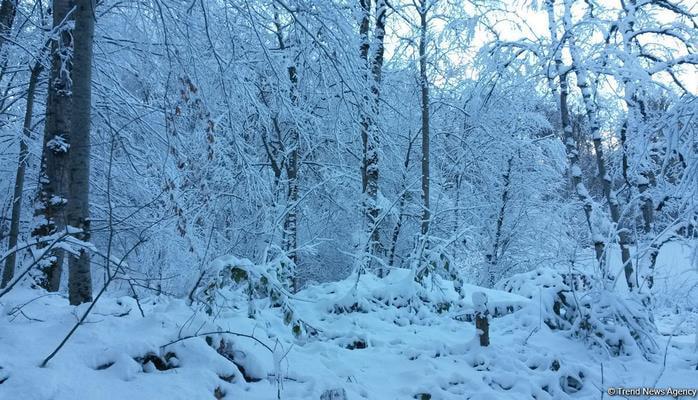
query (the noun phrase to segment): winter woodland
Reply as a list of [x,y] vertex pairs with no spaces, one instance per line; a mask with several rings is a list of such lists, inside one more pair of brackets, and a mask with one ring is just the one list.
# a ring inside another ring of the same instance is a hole
[[72,400],[77,399],[406,399],[528,399],[695,398],[698,381],[698,2],[683,0],[0,0],[0,399]]

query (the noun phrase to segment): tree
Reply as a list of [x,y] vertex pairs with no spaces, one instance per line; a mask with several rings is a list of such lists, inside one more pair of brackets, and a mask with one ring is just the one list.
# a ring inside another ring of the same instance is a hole
[[7,36],[11,31],[13,24],[16,12],[16,4],[17,0],[2,0],[2,2],[0,5],[0,54],[2,54],[2,50]]
[[[376,5],[375,25],[372,42],[369,37],[371,0],[360,0],[362,15],[359,33],[361,38],[360,54],[361,60],[365,63],[362,76],[368,87],[369,95],[364,96],[364,102],[361,119],[361,136],[363,147],[362,158],[362,189],[368,234],[367,256],[368,260],[367,265],[371,265],[373,257],[379,256],[381,246],[379,224],[380,208],[378,204],[379,182],[379,139],[377,123],[380,106],[380,89],[385,49],[384,44],[387,9],[385,0],[377,0]],[[384,270],[380,266],[377,271],[379,276],[384,276]],[[369,61],[370,48],[373,47],[373,55]],[[370,78],[368,73],[370,69]]]
[[[287,207],[283,227],[283,233],[284,237],[283,248],[292,262],[294,270],[299,263],[298,244],[298,212],[299,190],[299,164],[300,142],[299,127],[292,121],[288,127],[288,140],[284,145],[288,154],[285,165],[287,185]],[[289,84],[289,94],[291,109],[296,110],[299,104],[298,81],[298,72],[290,52],[285,43],[283,30],[277,13],[274,19],[276,37],[279,48],[288,59],[287,73]],[[300,290],[300,283],[294,271],[290,274],[294,290]]]
[[[617,241],[620,248],[626,284],[631,291],[641,285],[636,269],[644,269],[648,274],[648,286],[652,285],[652,272],[659,248],[677,230],[672,228],[658,239],[653,232],[654,206],[650,188],[656,180],[651,165],[661,157],[655,149],[658,138],[648,118],[647,107],[642,97],[657,87],[668,96],[673,96],[671,89],[654,79],[654,75],[665,74],[675,85],[678,91],[687,92],[675,69],[683,65],[694,65],[698,63],[690,43],[695,25],[694,16],[680,5],[663,2],[637,2],[633,0],[622,2],[620,9],[610,5],[587,2],[581,19],[575,23],[573,17],[574,0],[564,0],[562,23],[565,32],[564,43],[569,50],[572,62],[570,68],[575,76],[593,145],[596,162],[597,177],[610,217],[610,237]],[[615,99],[605,94],[608,90],[600,86],[601,76],[622,89],[622,95]],[[588,46],[586,42],[593,36],[595,28],[603,35],[603,46]],[[675,21],[668,25],[661,22],[657,16],[661,12],[674,15]],[[656,45],[656,40],[673,42],[676,52],[664,53],[665,45]],[[627,109],[624,113],[611,113],[613,100]],[[617,21],[608,22],[599,16],[605,13],[614,13],[618,15]],[[605,114],[620,120],[616,135],[613,124]],[[615,151],[610,143],[613,138],[620,142],[619,151]],[[631,249],[635,244],[638,262],[634,263]],[[553,13],[553,2],[549,2],[549,16]],[[652,40],[642,40],[646,35]]]
[[632,259],[630,253],[630,241],[629,232],[621,226],[621,205],[614,188],[612,178],[607,171],[606,162],[604,155],[604,150],[596,106],[592,97],[591,84],[586,71],[582,65],[580,55],[572,29],[571,18],[571,3],[566,0],[563,20],[565,29],[569,36],[567,40],[573,63],[572,67],[576,76],[577,85],[581,92],[587,118],[589,122],[597,164],[598,181],[602,183],[602,188],[610,213],[611,219],[615,227],[621,251],[621,255],[628,287],[632,292],[634,284]]
[[421,95],[421,136],[422,140],[421,169],[421,181],[423,209],[421,225],[421,232],[422,236],[426,236],[429,231],[429,226],[431,218],[430,200],[430,110],[429,83],[427,73],[427,45],[428,23],[428,15],[430,8],[434,5],[428,0],[421,0],[418,7],[419,21],[419,79]]
[[[70,75],[72,70],[73,38],[71,31],[74,18],[74,2],[70,0],[54,0],[52,6],[54,39],[51,43],[51,67],[49,79],[44,128],[44,139],[41,163],[40,186],[37,198],[35,227],[31,235],[39,238],[51,236],[62,230],[65,225],[64,219],[67,183],[66,179],[68,156],[70,148],[70,118],[72,106],[72,91]],[[37,284],[49,291],[58,291],[61,279],[63,252],[53,248],[41,263]],[[39,249],[45,245],[38,245]]]
[[554,62],[556,74],[559,80],[559,109],[564,142],[568,161],[568,170],[572,188],[583,208],[586,220],[594,247],[596,259],[601,270],[605,275],[605,238],[599,230],[598,224],[595,220],[594,209],[595,204],[583,180],[583,173],[579,157],[580,153],[578,146],[578,142],[574,137],[573,127],[570,119],[569,102],[569,91],[568,74],[569,68],[563,64],[561,44],[558,40],[554,8],[555,0],[546,0],[546,8],[553,51],[552,57]]
[[24,186],[28,154],[28,142],[31,138],[34,103],[38,81],[43,69],[43,55],[41,55],[38,60],[30,70],[30,75],[26,97],[26,106],[20,141],[20,148],[13,195],[12,202],[12,212],[10,229],[9,234],[8,249],[9,253],[5,262],[0,288],[5,287],[12,279],[14,275],[17,251],[16,248],[18,241]]
[[[67,205],[67,225],[80,230],[74,236],[87,243],[90,239],[89,194],[90,160],[91,93],[92,81],[92,51],[94,31],[95,8],[96,4],[95,0],[77,0],[74,36],[74,53],[72,77],[72,90],[73,96],[70,143],[71,147],[68,172],[69,181]],[[89,252],[84,248],[80,248],[77,255],[69,259],[69,301],[74,305],[92,301],[92,287]]]

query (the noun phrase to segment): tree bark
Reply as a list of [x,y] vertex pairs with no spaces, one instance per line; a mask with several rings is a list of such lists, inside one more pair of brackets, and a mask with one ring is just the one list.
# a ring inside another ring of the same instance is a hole
[[[645,243],[649,243],[649,248],[647,256],[639,262],[638,269],[646,271],[637,271],[646,274],[648,289],[652,289],[654,282],[654,271],[659,250],[661,246],[653,230],[654,224],[654,204],[648,189],[655,184],[654,174],[649,170],[644,170],[636,179],[629,179],[625,173],[626,183],[630,186],[636,186],[639,194],[641,215],[643,224],[642,231]],[[646,110],[644,103],[639,98],[635,83],[631,81],[631,76],[623,78],[624,92],[624,98],[627,108],[626,120],[621,130],[621,137],[624,151],[623,166],[625,172],[629,167],[625,147],[625,139],[630,135],[638,135],[638,127],[645,122]],[[623,5],[627,20],[622,31],[623,39],[623,48],[628,58],[632,53],[631,37],[634,32],[635,15],[637,4],[636,0],[630,0]],[[635,274],[635,283],[639,286],[638,278]],[[639,111],[640,121],[637,120]],[[630,279],[627,275],[626,270],[626,279]]]
[[[370,18],[371,0],[359,0],[362,16],[359,28],[360,44],[359,52],[362,63],[362,81],[368,84],[368,71],[369,67],[368,63],[370,44],[369,40]],[[367,112],[363,112],[361,118],[361,136],[363,147],[363,157],[361,169],[362,179],[362,193],[365,193],[368,182],[367,173],[367,161],[366,156],[369,138],[370,120]],[[368,106],[369,101],[367,93],[364,92],[363,100],[364,106]]]
[[4,46],[5,39],[11,32],[12,27],[14,19],[16,12],[17,0],[2,0],[2,3],[0,5],[0,55]]
[[[589,121],[597,164],[598,178],[602,185],[604,195],[607,201],[612,221],[615,226],[621,251],[621,255],[627,286],[631,292],[634,286],[634,271],[630,251],[631,238],[628,230],[621,226],[621,209],[620,204],[613,189],[612,178],[608,175],[606,167],[602,140],[596,107],[592,98],[590,83],[586,71],[582,65],[579,53],[574,37],[570,36],[568,40],[570,52],[577,81],[577,85],[581,92],[586,114]],[[564,22],[565,29],[571,33],[571,10],[566,2]]]
[[[56,40],[51,42],[51,69],[49,77],[40,178],[40,186],[35,213],[37,219],[32,235],[38,237],[53,235],[65,226],[66,167],[70,145],[70,112],[72,108],[72,89],[70,85],[70,75],[72,68],[72,34],[69,27],[74,17],[74,0],[53,0],[53,29],[58,31]],[[52,249],[39,267],[39,274],[36,278],[37,284],[51,292],[59,290],[62,271],[63,250]]]
[[[597,262],[603,275],[607,275],[605,260],[605,244],[604,237],[597,230],[595,225],[592,221],[593,207],[594,203],[583,181],[579,153],[578,142],[575,137],[570,117],[568,103],[569,88],[567,80],[567,73],[564,69],[560,48],[555,53],[554,59],[559,82],[559,107],[568,164],[568,171],[574,192],[581,203],[594,247]],[[545,0],[552,43],[558,42],[554,9],[555,0]]]
[[[369,52],[370,48],[368,35],[369,27],[371,0],[359,0],[363,13],[360,29],[361,43],[360,54],[365,65],[365,72],[370,68],[371,74],[369,79],[367,71],[364,75],[364,80],[370,88],[370,99],[364,95],[366,112],[365,108],[361,120],[361,134],[363,145],[362,179],[368,235],[369,239],[367,249],[368,255],[366,264],[370,267],[372,257],[379,255],[381,245],[378,224],[380,209],[378,205],[379,177],[379,156],[378,152],[379,142],[376,121],[379,113],[380,89],[384,56],[384,45],[386,14],[386,5],[385,0],[376,0],[376,18],[373,39],[375,52],[369,64]],[[378,276],[384,276],[384,269],[379,267],[377,271]]]
[[501,205],[498,214],[496,224],[495,236],[492,248],[490,254],[485,255],[488,266],[487,276],[488,278],[488,287],[493,287],[495,283],[495,270],[498,263],[498,259],[500,248],[500,244],[502,236],[502,230],[505,219],[507,203],[509,198],[511,174],[514,156],[513,156],[508,159],[506,172],[503,176],[504,184],[501,197]]
[[[69,160],[69,179],[67,213],[68,224],[82,231],[74,236],[87,243],[90,239],[89,192],[90,158],[91,89],[92,63],[92,49],[94,32],[95,0],[76,0],[74,59],[72,79],[73,85],[73,109],[71,125],[71,148]],[[92,301],[92,286],[89,253],[84,249],[79,249],[79,256],[70,256],[69,269],[69,302],[74,305]]]
[[[292,288],[295,292],[300,289],[300,283],[295,269],[299,263],[299,255],[297,250],[298,242],[297,238],[298,234],[298,229],[297,224],[298,216],[297,209],[299,197],[299,184],[298,180],[299,164],[299,155],[300,137],[298,127],[291,123],[289,128],[288,141],[285,146],[289,154],[285,164],[286,168],[287,188],[287,210],[283,227],[284,233],[283,248],[287,255],[294,265],[294,270],[291,277],[292,284]],[[298,90],[298,78],[296,66],[292,64],[287,69],[288,76],[290,84],[290,96],[291,104],[294,109],[298,106],[299,101]],[[277,40],[280,50],[286,51],[287,47],[284,41],[282,27],[275,14],[275,22]]]
[[12,205],[12,213],[9,237],[8,251],[11,251],[6,260],[1,282],[0,283],[0,288],[4,288],[12,279],[14,275],[16,259],[16,251],[13,250],[18,241],[21,212],[22,200],[24,189],[24,185],[26,165],[28,154],[28,141],[31,137],[31,128],[35,95],[37,82],[43,68],[40,59],[31,70],[26,100],[26,107],[23,125],[23,132],[20,138],[20,145],[19,156],[14,189]]
[[398,213],[398,219],[392,233],[391,243],[388,261],[388,265],[392,267],[394,266],[397,243],[401,230],[402,225],[405,215],[405,208],[407,200],[407,190],[408,192],[407,177],[413,143],[414,138],[409,138],[408,145],[403,166],[404,167],[402,177],[402,189],[399,200]]
[[474,316],[476,328],[476,333],[479,337],[479,343],[481,347],[486,347],[490,345],[489,336],[489,315],[487,303],[488,301],[486,294],[483,292],[474,292],[472,295],[472,300],[474,311]]
[[426,52],[428,23],[427,16],[427,0],[421,0],[419,8],[420,24],[419,58],[420,80],[421,95],[422,149],[421,169],[423,210],[421,225],[421,232],[422,236],[426,236],[429,230],[431,216],[430,207],[430,159],[429,155],[430,149],[430,116],[429,93]]

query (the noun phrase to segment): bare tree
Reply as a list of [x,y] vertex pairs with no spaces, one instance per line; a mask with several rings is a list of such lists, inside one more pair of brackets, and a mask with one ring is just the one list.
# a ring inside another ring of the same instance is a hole
[[491,249],[486,255],[486,261],[488,265],[487,278],[487,282],[488,287],[493,287],[496,282],[497,267],[500,250],[503,240],[503,227],[506,217],[508,201],[510,196],[512,168],[514,161],[514,157],[513,155],[508,158],[506,171],[503,175],[503,184],[501,196],[501,204],[497,215],[494,239]]
[[16,13],[17,1],[19,0],[2,0],[2,3],[0,5],[0,51],[1,53],[6,37],[11,31],[14,19]]
[[567,40],[573,63],[572,67],[576,76],[577,85],[581,92],[586,114],[589,121],[597,165],[598,180],[602,185],[603,192],[607,202],[612,221],[617,231],[626,280],[629,290],[633,290],[634,285],[633,272],[633,265],[630,253],[630,233],[621,226],[621,206],[614,189],[612,179],[607,172],[599,120],[595,103],[592,98],[591,85],[587,72],[582,65],[581,56],[572,31],[570,1],[565,1],[565,13],[563,18],[565,29],[569,34]]
[[568,99],[569,95],[568,70],[563,64],[562,57],[561,43],[558,43],[557,29],[554,12],[555,0],[546,0],[546,6],[549,29],[553,45],[558,47],[554,52],[553,56],[556,73],[559,79],[559,108],[566,152],[569,166],[568,170],[573,189],[582,205],[595,249],[595,255],[600,267],[604,268],[604,259],[605,243],[602,236],[597,231],[596,227],[592,222],[593,207],[594,203],[582,179],[582,172],[579,154],[578,142],[575,138],[573,127],[570,117]]
[[[74,236],[83,241],[90,241],[89,190],[90,160],[91,89],[92,63],[92,50],[94,31],[95,7],[95,0],[77,0],[76,4],[74,56],[72,79],[73,87],[73,108],[71,124],[71,148],[69,160],[69,179],[67,213],[67,224],[81,231]],[[71,304],[75,305],[92,301],[92,288],[89,253],[82,247],[76,256],[70,257],[69,270],[69,299]]]
[[28,141],[31,137],[31,129],[37,82],[43,68],[41,57],[31,69],[30,77],[26,97],[26,106],[23,124],[23,131],[20,137],[20,145],[19,158],[16,173],[14,191],[12,201],[12,213],[10,226],[8,247],[9,253],[5,262],[0,288],[4,288],[12,279],[14,275],[17,250],[15,248],[18,242],[22,202],[24,187],[25,174],[28,155]]
[[[70,112],[72,105],[72,92],[70,76],[72,68],[72,38],[71,29],[74,4],[73,0],[54,0],[52,5],[53,19],[53,28],[56,39],[51,42],[51,67],[49,78],[40,178],[40,186],[35,213],[37,218],[37,222],[32,234],[37,237],[53,235],[65,226],[64,216],[66,180],[65,179],[69,148]],[[59,289],[62,266],[63,254],[61,250],[53,249],[42,262],[37,280],[39,285],[49,291],[55,291]]]
[[[297,249],[298,245],[298,214],[299,188],[298,176],[299,168],[299,155],[300,137],[298,127],[291,123],[289,127],[288,140],[285,146],[288,153],[288,158],[285,164],[287,183],[287,208],[283,226],[284,239],[283,242],[283,248],[289,258],[297,266],[299,262],[299,257]],[[298,105],[299,101],[298,84],[298,75],[296,67],[292,60],[294,58],[287,55],[291,61],[287,69],[288,78],[290,83],[289,93],[291,105],[294,110]],[[279,48],[283,51],[289,50],[285,42],[283,34],[283,29],[277,12],[274,22],[276,30],[275,32]],[[298,290],[300,285],[297,275],[295,272],[291,278],[294,290]]]
[[[362,178],[362,192],[364,196],[365,208],[369,241],[367,250],[369,255],[367,263],[370,267],[372,257],[378,256],[380,252],[380,232],[378,226],[380,210],[378,205],[379,179],[379,140],[376,122],[379,113],[380,89],[384,56],[384,48],[385,28],[387,7],[384,0],[376,0],[376,14],[373,41],[374,53],[372,58],[369,62],[370,45],[369,32],[371,0],[361,0],[360,4],[363,12],[360,28],[361,43],[360,50],[360,56],[365,64],[363,77],[370,89],[370,98],[364,96],[365,108],[361,118],[361,135],[363,147]],[[383,268],[377,270],[379,277],[384,275]],[[368,72],[369,67],[371,74],[369,79]]]
[[421,169],[422,189],[423,211],[421,225],[421,233],[424,237],[428,233],[431,216],[430,204],[430,107],[429,86],[427,72],[427,53],[428,12],[431,6],[428,0],[420,0],[418,11],[420,22],[419,30],[420,34],[419,47],[419,78],[421,93],[421,113],[422,147]]

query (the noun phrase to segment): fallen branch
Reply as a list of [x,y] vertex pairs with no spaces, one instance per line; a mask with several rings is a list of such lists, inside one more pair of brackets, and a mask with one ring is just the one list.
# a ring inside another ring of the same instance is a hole
[[186,340],[199,337],[211,335],[222,334],[227,334],[235,336],[248,338],[253,340],[258,343],[264,347],[272,353],[274,353],[274,351],[270,346],[263,342],[259,339],[252,335],[239,333],[230,331],[213,331],[209,332],[206,332],[193,335],[184,336],[159,347],[162,349],[173,344]]

